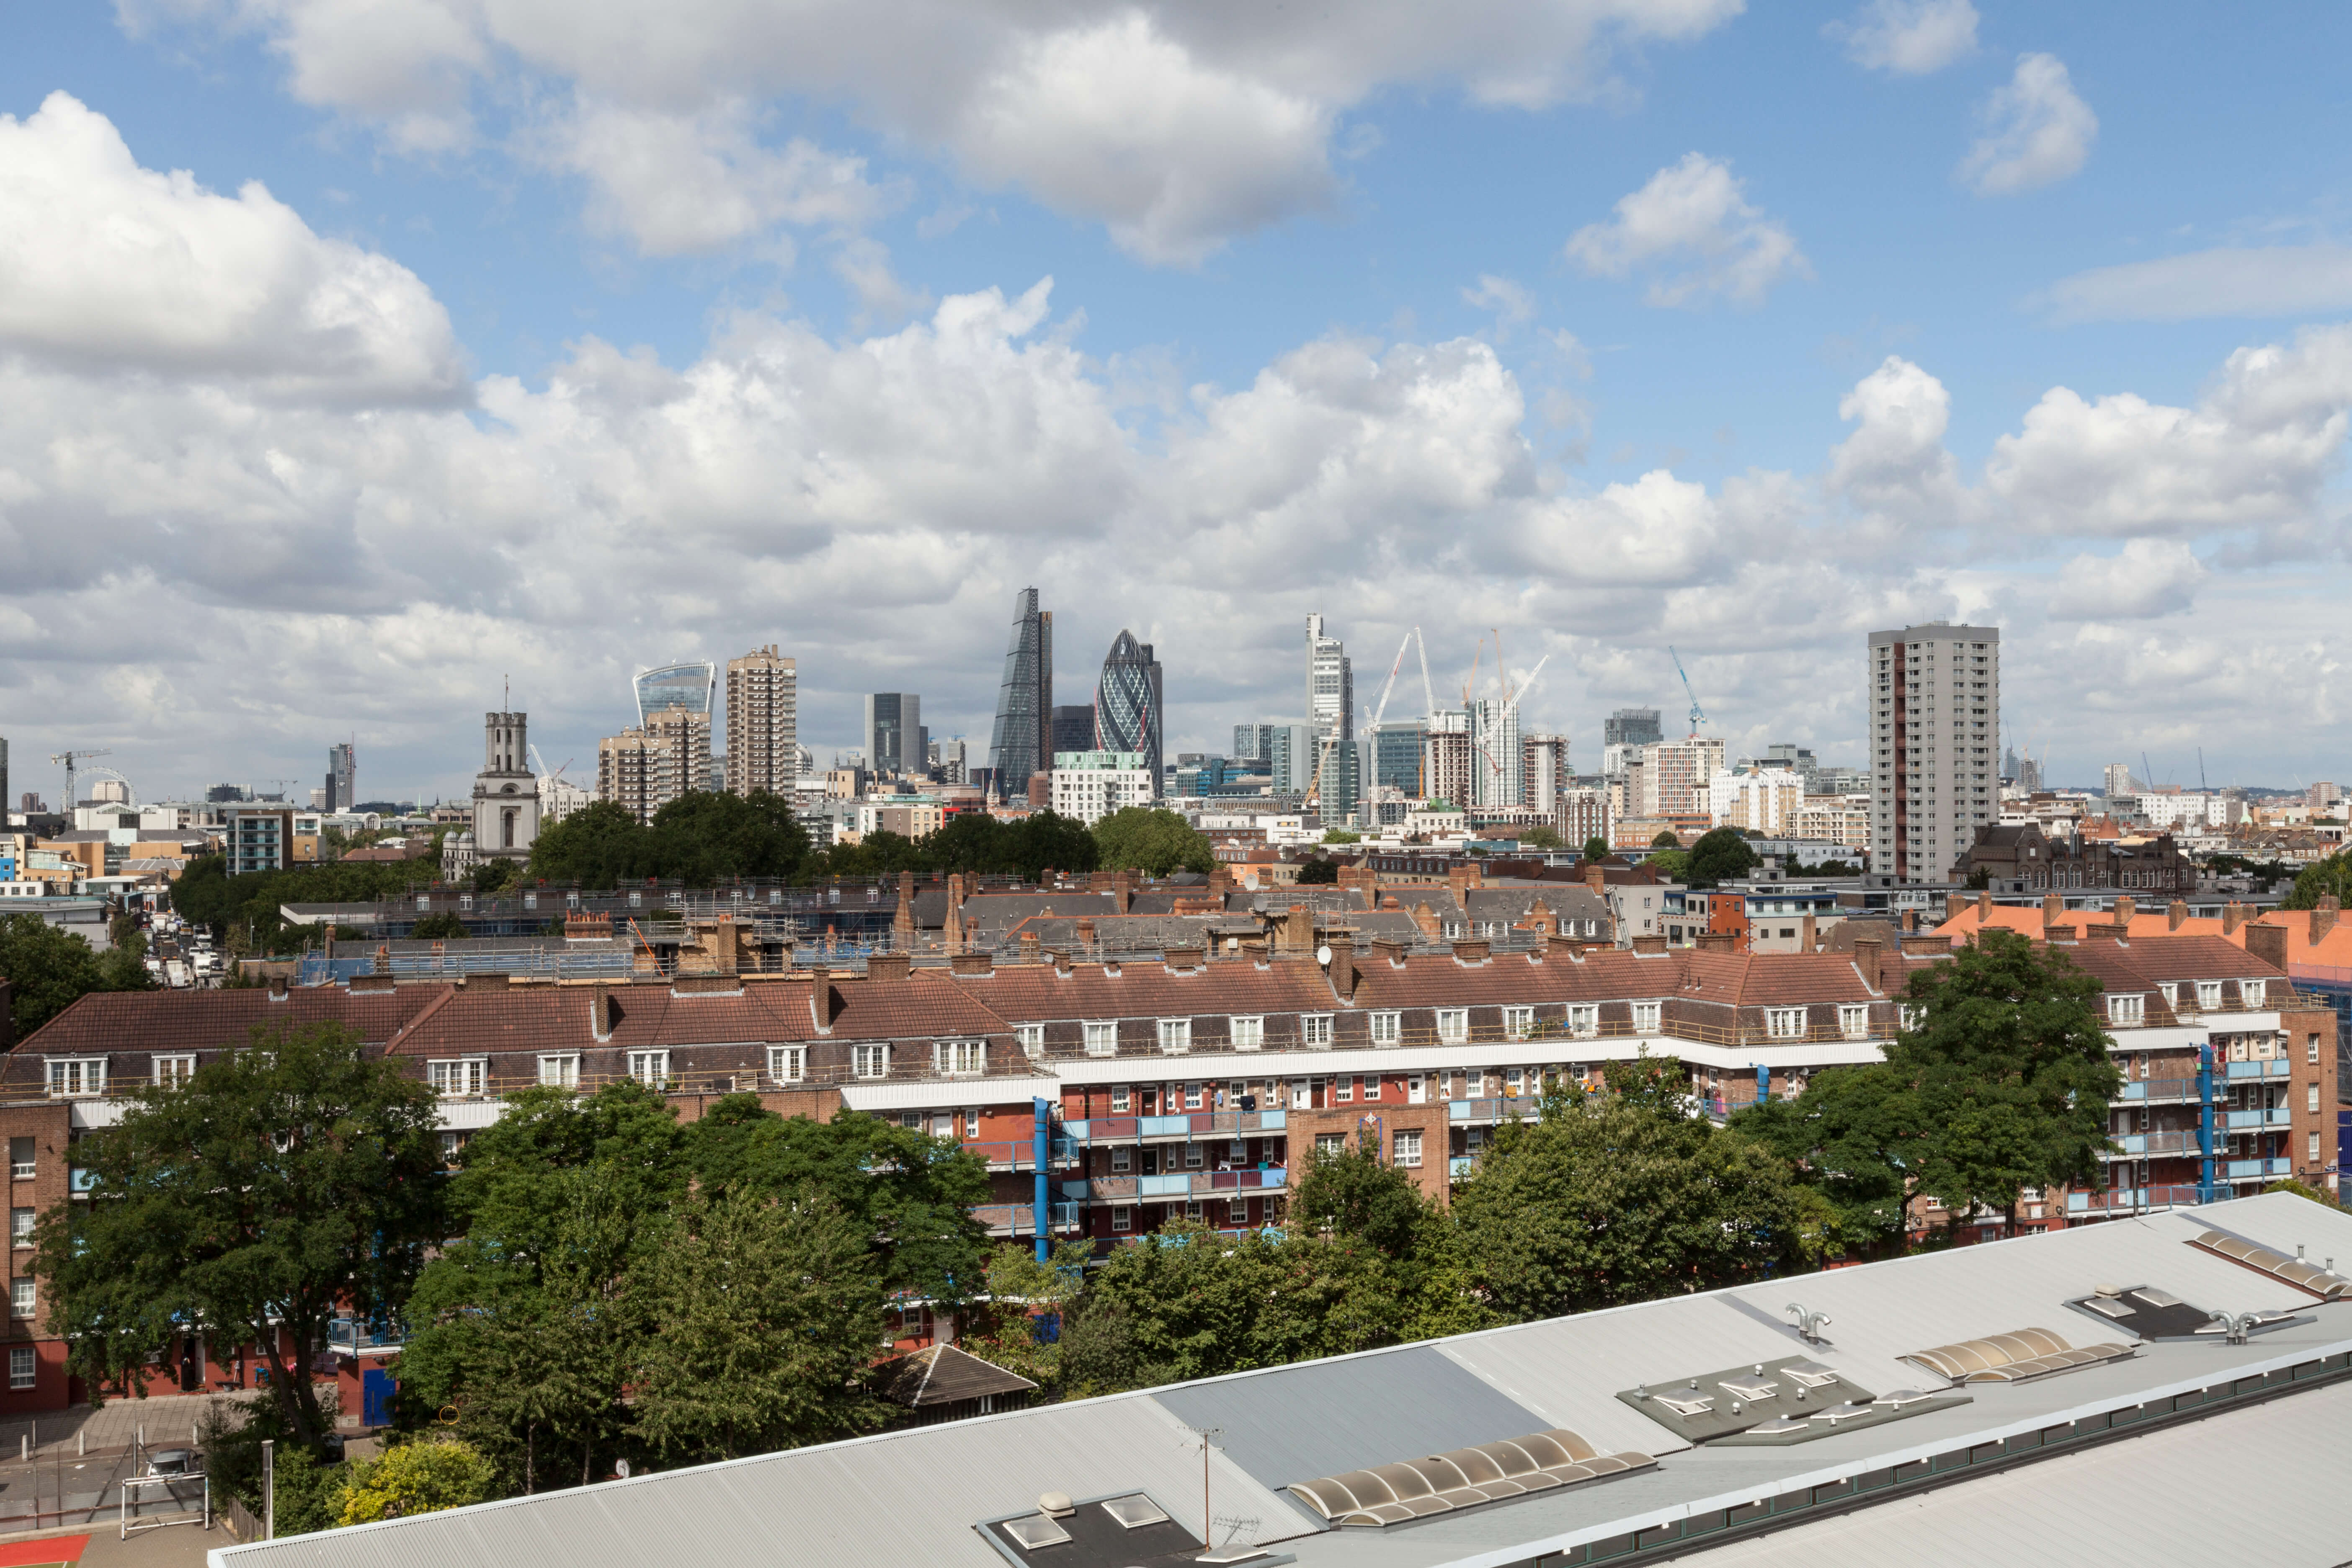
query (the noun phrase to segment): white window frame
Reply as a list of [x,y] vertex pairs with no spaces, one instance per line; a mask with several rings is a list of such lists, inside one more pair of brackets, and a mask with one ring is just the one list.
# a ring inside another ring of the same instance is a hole
[[2168,1007],[2178,1007],[2179,1000],[2178,993],[2179,985],[2177,982],[2159,982],[2158,987]]
[[1111,1215],[1111,1228],[1114,1233],[1132,1232],[1134,1210],[1133,1205],[1112,1205]]
[[1525,1086],[1526,1069],[1513,1066],[1503,1070],[1503,1098],[1517,1099],[1525,1097],[1526,1091]]
[[807,1047],[803,1046],[770,1046],[767,1049],[767,1075],[772,1081],[782,1083],[795,1083],[804,1080],[806,1074]]
[[1333,1042],[1333,1016],[1327,1014],[1301,1015],[1300,1025],[1302,1045],[1308,1048],[1329,1048]]
[[429,1060],[427,1064],[427,1082],[443,1098],[478,1098],[486,1092],[488,1063],[485,1057]]
[[1318,1156],[1328,1154],[1336,1156],[1345,1152],[1346,1134],[1335,1132],[1317,1132],[1315,1136],[1315,1153]]
[[626,1057],[629,1077],[649,1088],[662,1089],[670,1082],[669,1052],[665,1050],[629,1051]]
[[102,1057],[47,1058],[46,1077],[49,1097],[61,1099],[102,1098],[106,1091],[108,1058]]
[[984,1040],[951,1039],[933,1041],[932,1064],[934,1075],[941,1077],[981,1077],[986,1074],[986,1044]]
[[36,1387],[37,1376],[37,1357],[35,1346],[11,1346],[10,1353],[9,1386],[11,1390],[20,1392]]
[[1848,1040],[1861,1040],[1869,1037],[1869,1011],[1866,1004],[1843,1004],[1839,1006],[1839,1021],[1842,1037]]
[[1228,1200],[1226,1221],[1228,1226],[1245,1226],[1248,1222],[1247,1198],[1236,1196]]
[[[1506,1005],[1501,1010],[1502,1025],[1505,1037],[1513,1040],[1526,1040],[1533,1034],[1535,1009],[1530,1005]],[[1572,1007],[1569,1011],[1571,1018],[1575,1016],[1576,1009]]]
[[2243,1005],[2251,1009],[2259,1009],[2266,1005],[2267,977],[2240,979],[2241,994]]
[[887,1078],[889,1072],[891,1047],[887,1043],[856,1045],[852,1046],[853,1077],[861,1079],[877,1079]]
[[1264,1047],[1264,1016],[1234,1016],[1229,1018],[1230,1044],[1234,1050],[1256,1051]]
[[1116,1115],[1132,1114],[1131,1086],[1125,1084],[1115,1084],[1110,1087],[1110,1113]]
[[195,1069],[197,1059],[193,1054],[158,1055],[152,1061],[152,1082],[159,1087],[183,1087],[191,1079]]
[[1357,1087],[1360,1080],[1360,1075],[1340,1075],[1333,1080],[1331,1097],[1334,1104],[1353,1103]]
[[1435,1032],[1437,1040],[1442,1044],[1454,1044],[1466,1043],[1470,1037],[1468,1008],[1445,1008],[1435,1010]]
[[1130,1146],[1120,1145],[1111,1148],[1110,1170],[1113,1174],[1122,1174],[1131,1173],[1134,1163],[1133,1150]]
[[1187,1171],[1197,1171],[1205,1167],[1205,1155],[1203,1148],[1200,1143],[1188,1142],[1184,1146],[1183,1168]]
[[1382,1100],[1382,1080],[1380,1074],[1360,1075],[1360,1099],[1368,1102],[1375,1102]]
[[1118,1024],[1116,1020],[1092,1020],[1082,1024],[1085,1054],[1096,1057],[1109,1057],[1118,1055]]
[[1925,1020],[1925,1004],[1906,1002],[1898,1002],[1897,1006],[1899,1027],[1905,1030],[1916,1029]]
[[31,1320],[37,1316],[38,1294],[37,1281],[30,1278],[18,1278],[12,1281],[11,1302],[11,1318],[20,1320]]
[[1418,1169],[1423,1163],[1423,1134],[1421,1129],[1396,1129],[1392,1134],[1392,1163],[1401,1168]]
[[1769,1007],[1765,1009],[1767,1036],[1778,1039],[1802,1039],[1807,1032],[1807,1013],[1804,1007]]
[[35,1228],[37,1224],[38,1209],[32,1207],[17,1207],[11,1210],[11,1246],[17,1247],[31,1247],[34,1244]]
[[2145,1017],[2145,998],[2138,993],[2109,994],[2106,999],[2106,1021],[2111,1025],[2135,1026],[2142,1025]]
[[1192,1018],[1161,1018],[1155,1021],[1155,1036],[1158,1047],[1162,1054],[1185,1054],[1189,1052],[1191,1041]]
[[1045,1041],[1045,1026],[1041,1023],[1027,1023],[1014,1026],[1016,1039],[1024,1057],[1034,1060],[1044,1056]]
[[1581,1003],[1569,1005],[1565,1010],[1564,1019],[1566,1030],[1574,1038],[1594,1038],[1600,1034],[1600,1009],[1597,1004]]
[[1659,1034],[1662,1023],[1663,1002],[1655,1000],[1633,1002],[1632,1006],[1633,1032],[1638,1035],[1647,1036]]
[[1370,1016],[1370,1042],[1376,1047],[1396,1047],[1402,1042],[1402,1013],[1394,1011],[1373,1012]]
[[2197,1005],[2200,1011],[2218,1010],[2222,1005],[2222,982],[2216,980],[2200,980],[2195,983],[2197,991]]

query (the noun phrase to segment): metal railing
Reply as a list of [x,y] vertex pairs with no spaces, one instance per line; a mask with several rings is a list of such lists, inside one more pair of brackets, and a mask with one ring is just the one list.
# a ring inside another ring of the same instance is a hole
[[[1034,1205],[1028,1204],[990,1204],[972,1206],[970,1213],[992,1236],[1009,1237],[1035,1236]],[[1047,1229],[1055,1231],[1076,1229],[1079,1224],[1080,1204],[1066,1201],[1047,1204]]]
[[1159,1116],[1109,1115],[1066,1121],[1061,1126],[1072,1140],[1094,1142],[1168,1139],[1189,1140],[1219,1136],[1245,1137],[1284,1132],[1286,1126],[1286,1111],[1281,1109],[1257,1111],[1188,1111]]
[[379,1330],[352,1319],[336,1319],[330,1321],[327,1342],[330,1352],[352,1356],[394,1354],[404,1344],[404,1330],[396,1324]]

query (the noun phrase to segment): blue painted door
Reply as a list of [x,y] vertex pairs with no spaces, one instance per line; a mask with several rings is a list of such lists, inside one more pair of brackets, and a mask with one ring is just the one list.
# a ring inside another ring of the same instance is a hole
[[391,1405],[396,1385],[395,1381],[389,1373],[378,1368],[369,1368],[362,1373],[362,1422],[370,1427],[388,1426],[392,1419]]

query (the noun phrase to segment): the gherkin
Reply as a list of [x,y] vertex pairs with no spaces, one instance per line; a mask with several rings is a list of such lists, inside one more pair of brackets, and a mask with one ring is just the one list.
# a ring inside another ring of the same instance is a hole
[[1162,778],[1162,729],[1163,712],[1161,665],[1155,659],[1151,645],[1139,643],[1124,628],[1115,640],[1105,661],[1097,689],[1095,708],[1097,744],[1103,751],[1141,753],[1157,795]]

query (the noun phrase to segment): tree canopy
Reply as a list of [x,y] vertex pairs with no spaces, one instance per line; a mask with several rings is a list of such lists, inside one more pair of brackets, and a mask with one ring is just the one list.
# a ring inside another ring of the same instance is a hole
[[1130,806],[1105,816],[1093,825],[1092,833],[1097,846],[1099,868],[1107,869],[1133,869],[1152,877],[1164,877],[1182,869],[1205,874],[1215,866],[1213,848],[1208,838],[1174,812],[1154,807]]
[[709,886],[736,878],[789,879],[801,872],[810,855],[809,841],[789,798],[763,791],[746,795],[714,792],[693,792],[668,802],[644,826],[616,802],[597,801],[543,828],[533,844],[529,870],[531,877],[601,889],[651,878],[679,879],[692,886]]
[[1760,863],[1760,858],[1736,827],[1716,827],[1701,837],[1688,850],[1687,883],[1694,888],[1708,888],[1746,876]]
[[308,902],[363,902],[398,894],[439,877],[438,856],[400,861],[345,861],[292,867],[282,870],[228,875],[225,856],[211,855],[194,858],[170,889],[171,908],[190,924],[249,933],[253,951],[277,951],[280,942],[308,939],[310,928],[286,928],[279,911],[283,904]]
[[1589,862],[1598,862],[1609,858],[1612,852],[1607,840],[1602,837],[1596,835],[1587,838],[1583,846],[1580,858]]
[[2321,896],[2335,896],[2339,906],[2352,906],[2352,851],[2341,851],[2324,859],[2305,866],[2295,876],[2292,888],[2280,902],[2283,909],[2298,910],[2315,908]]
[[16,1038],[20,1040],[88,993],[150,989],[153,984],[143,964],[144,938],[133,931],[101,956],[81,934],[66,931],[32,913],[0,914],[0,973],[11,983],[10,1018]]

